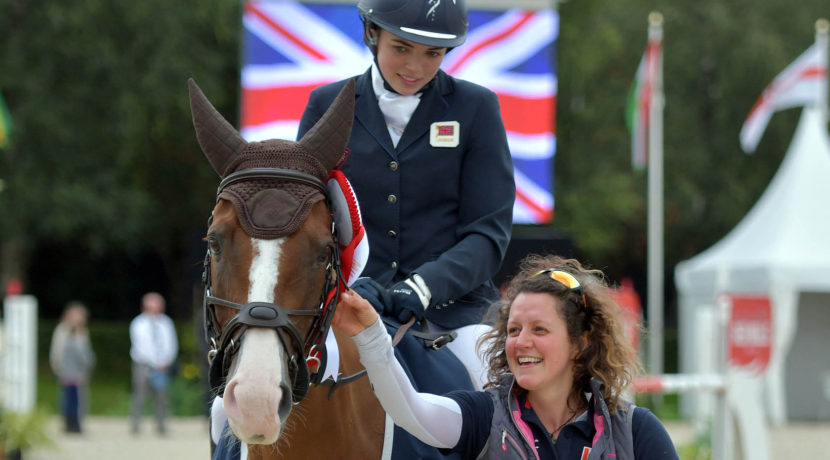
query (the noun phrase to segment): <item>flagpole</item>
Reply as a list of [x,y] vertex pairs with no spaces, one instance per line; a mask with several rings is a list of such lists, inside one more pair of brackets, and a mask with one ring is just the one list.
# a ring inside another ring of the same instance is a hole
[[[664,307],[664,265],[663,202],[663,115],[662,44],[657,64],[657,79],[651,87],[652,91],[649,118],[648,141],[648,214],[647,237],[648,241],[647,258],[648,295],[649,365],[648,371],[655,376],[663,373]],[[662,43],[662,32],[663,16],[658,12],[650,12],[649,17],[649,41],[658,40]]]

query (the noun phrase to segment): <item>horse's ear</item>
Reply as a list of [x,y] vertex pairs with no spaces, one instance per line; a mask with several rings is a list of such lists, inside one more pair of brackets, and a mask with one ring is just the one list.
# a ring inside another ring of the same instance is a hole
[[215,171],[223,178],[226,173],[225,168],[233,158],[246,147],[247,142],[230,123],[225,120],[209,101],[193,79],[189,78],[188,83],[192,117],[197,139],[204,153]]
[[352,127],[354,115],[354,79],[350,79],[342,89],[326,112],[308,132],[297,142],[310,152],[330,171],[336,167],[345,154]]

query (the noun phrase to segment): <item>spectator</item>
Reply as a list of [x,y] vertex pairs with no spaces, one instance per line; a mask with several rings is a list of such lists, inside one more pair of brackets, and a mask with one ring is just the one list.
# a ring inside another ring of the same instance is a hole
[[165,313],[165,299],[157,292],[149,292],[142,297],[142,312],[130,323],[130,329],[132,368],[132,395],[131,428],[133,434],[138,434],[144,409],[145,397],[149,391],[154,397],[157,431],[161,436],[166,434],[166,420],[171,369],[178,353],[178,344],[176,332],[173,322]]
[[87,388],[91,371],[95,362],[95,356],[89,338],[87,327],[88,310],[82,302],[74,301],[66,305],[60,321],[53,332],[49,356],[51,368],[57,377],[60,390],[60,404],[61,412],[64,418],[64,428],[67,433],[82,433],[82,419],[87,407]]

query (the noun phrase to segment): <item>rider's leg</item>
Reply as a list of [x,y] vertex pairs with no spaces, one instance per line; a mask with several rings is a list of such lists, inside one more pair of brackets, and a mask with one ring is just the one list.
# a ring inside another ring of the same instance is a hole
[[[466,368],[476,389],[478,390],[482,389],[487,380],[487,365],[479,355],[476,346],[478,338],[491,329],[490,326],[479,324],[462,327],[454,330],[458,334],[455,340],[446,345],[458,358]],[[430,331],[436,331],[442,329],[433,324],[430,324]]]

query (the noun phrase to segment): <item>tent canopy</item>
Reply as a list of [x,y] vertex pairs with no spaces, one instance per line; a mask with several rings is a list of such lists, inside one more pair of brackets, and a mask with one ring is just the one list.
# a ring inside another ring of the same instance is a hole
[[784,384],[785,360],[795,334],[799,292],[830,292],[830,140],[825,117],[820,108],[805,106],[789,149],[778,171],[757,203],[733,230],[720,241],[700,254],[677,265],[674,275],[679,297],[681,369],[685,372],[700,372],[705,365],[695,354],[695,330],[702,327],[695,312],[704,309],[714,309],[715,297],[721,293],[748,293],[769,295],[773,308],[773,350],[767,377],[768,412],[773,423],[783,423],[786,419]]
[[[783,274],[798,286],[807,289],[830,290],[830,140],[822,112],[819,108],[806,107],[803,112],[792,143],[777,173],[757,203],[739,224],[723,239],[699,255],[678,264],[675,272],[678,288],[684,291],[712,287],[718,273],[728,271],[731,282],[748,290],[758,287],[767,292],[769,280],[762,273]],[[754,284],[751,279],[733,280],[737,276],[759,278]]]

